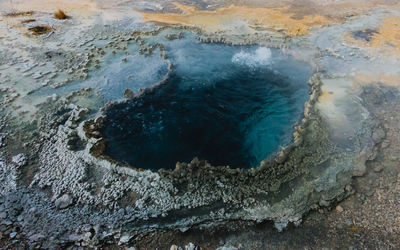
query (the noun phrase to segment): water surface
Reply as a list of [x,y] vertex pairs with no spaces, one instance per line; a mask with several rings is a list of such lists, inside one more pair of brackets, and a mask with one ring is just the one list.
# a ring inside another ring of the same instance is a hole
[[189,39],[184,39],[165,44],[174,69],[166,83],[130,101],[115,105],[105,113],[107,118],[102,132],[107,140],[106,154],[115,159],[135,167],[156,170],[160,168],[172,169],[178,161],[188,162],[196,156],[207,160],[214,165],[228,165],[232,167],[248,168],[257,166],[263,159],[278,151],[292,139],[293,126],[301,119],[304,103],[308,98],[308,78],[312,75],[311,67],[303,62],[299,62],[279,51],[261,47],[244,47],[213,44],[205,44]]

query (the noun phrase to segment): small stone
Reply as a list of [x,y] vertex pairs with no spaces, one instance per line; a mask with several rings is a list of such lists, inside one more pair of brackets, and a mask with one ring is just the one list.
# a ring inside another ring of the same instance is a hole
[[377,173],[382,171],[384,167],[384,165],[382,164],[375,164],[373,168],[374,171],[377,172]]
[[23,215],[18,215],[17,220],[19,222],[23,221],[24,217]]
[[55,205],[56,207],[60,209],[63,209],[71,205],[73,202],[72,198],[67,194],[65,194],[63,195],[57,199],[56,198]]
[[353,222],[348,218],[345,219],[345,224],[348,226],[352,226],[353,224]]
[[237,250],[239,249],[233,246],[227,245],[229,246],[225,246],[219,247],[215,250]]
[[322,207],[328,207],[330,204],[330,202],[325,200],[320,200],[319,205]]
[[28,213],[34,215],[38,214],[37,213],[37,209],[35,207],[31,207],[33,208],[29,209]]
[[1,212],[0,215],[0,219],[4,219],[7,218],[7,213],[5,212]]
[[178,250],[178,246],[176,245],[172,245],[170,248],[170,250]]
[[185,246],[185,250],[199,250],[200,248],[201,247],[194,245],[196,244],[190,243],[189,244]]
[[386,139],[387,140],[384,140],[381,144],[381,149],[385,149],[389,147],[390,145],[390,141]]
[[366,146],[359,154],[356,159],[355,161],[353,173],[354,176],[359,177],[363,176],[366,172],[366,162],[368,159],[370,151],[370,149]]
[[18,166],[24,166],[26,163],[26,156],[25,158],[24,154],[21,153],[17,155],[12,157],[12,162],[16,164]]
[[372,139],[375,143],[379,143],[380,142],[384,139],[386,135],[385,136],[385,131],[381,128],[379,128],[375,130],[372,135]]
[[344,210],[342,206],[338,205],[337,207],[336,205],[336,211],[340,213],[342,213]]
[[17,232],[14,232],[10,233],[10,238],[13,239],[17,234]]
[[130,89],[126,89],[124,93],[124,97],[128,99],[130,99],[134,97],[134,92]]
[[93,227],[89,224],[86,224],[82,226],[82,231],[85,232],[89,232],[92,228]]
[[131,235],[123,235],[120,239],[118,245],[119,243],[119,245],[128,243],[132,237]]
[[8,226],[11,225],[12,225],[12,221],[8,220],[6,220],[1,223]]

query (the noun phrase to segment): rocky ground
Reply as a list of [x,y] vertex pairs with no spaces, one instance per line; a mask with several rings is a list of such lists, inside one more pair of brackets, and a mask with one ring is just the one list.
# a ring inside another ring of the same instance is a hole
[[[400,87],[400,4],[396,1],[272,1],[266,4],[261,1],[231,2],[198,1],[164,2],[34,0],[14,2],[0,2],[0,110],[0,248],[74,248],[197,249],[342,248],[371,248],[396,249],[400,247],[400,215],[397,209],[400,201],[400,129],[399,125]],[[141,64],[167,68],[166,78],[173,68],[162,41],[185,39],[189,32],[199,41],[275,47],[313,66],[314,74],[310,80],[310,99],[305,105],[304,118],[294,131],[294,142],[274,157],[264,160],[258,168],[249,170],[216,167],[196,159],[189,163],[178,164],[175,170],[153,172],[129,167],[103,156],[105,142],[100,132],[106,110],[156,87],[164,80],[151,78],[154,82],[143,89],[121,91],[122,100],[107,99],[101,88],[116,88],[118,82],[109,73]],[[62,7],[68,16],[60,19],[53,14]]]

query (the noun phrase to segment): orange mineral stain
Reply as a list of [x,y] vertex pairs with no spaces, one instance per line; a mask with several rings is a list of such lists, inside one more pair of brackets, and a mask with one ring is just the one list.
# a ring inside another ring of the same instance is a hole
[[347,43],[359,46],[365,47],[369,47],[371,53],[376,53],[385,52],[389,54],[400,54],[400,17],[390,17],[383,19],[382,24],[376,29],[376,33],[372,34],[370,41],[364,41],[360,39],[355,39],[351,32],[344,35],[344,39]]
[[249,26],[254,26],[258,28],[272,29],[273,30],[282,32],[290,36],[295,36],[308,34],[311,28],[324,26],[333,22],[325,17],[317,15],[313,15],[305,16],[300,19],[294,18],[294,13],[287,13],[287,7],[273,8],[255,8],[244,6],[231,5],[227,7],[220,8],[213,11],[196,10],[196,7],[174,3],[183,13],[157,13],[141,12],[144,22],[158,22],[168,24],[175,24],[199,27],[206,31],[216,31],[220,30],[231,22],[238,20],[246,21]]
[[398,49],[400,48],[400,17],[391,17],[384,19],[378,31],[378,33],[374,34],[371,41],[371,45],[374,47],[388,47],[386,46],[392,47]]

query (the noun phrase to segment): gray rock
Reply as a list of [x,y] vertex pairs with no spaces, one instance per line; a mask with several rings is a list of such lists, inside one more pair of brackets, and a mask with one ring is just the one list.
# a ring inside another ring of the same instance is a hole
[[381,172],[383,170],[384,166],[382,163],[378,163],[380,164],[375,164],[373,168],[374,171],[377,172]]
[[2,224],[7,225],[12,225],[12,221],[8,220],[4,220],[2,223]]
[[82,240],[84,236],[79,234],[72,234],[68,236],[68,240],[74,242],[78,242]]
[[60,209],[62,209],[66,208],[72,204],[73,202],[73,200],[71,196],[67,194],[65,194],[63,195],[57,199],[56,198],[55,205],[56,207]]
[[89,232],[92,228],[93,227],[89,224],[84,224],[81,229],[83,232]]
[[370,154],[371,154],[370,150],[372,150],[367,146],[363,148],[363,149],[355,160],[354,165],[353,175],[358,177],[363,176],[366,172],[366,161],[367,161]]
[[16,164],[18,166],[24,166],[26,163],[26,158],[24,154],[21,153],[17,155],[12,157],[12,162]]
[[239,249],[233,246],[221,246],[223,247],[219,247],[215,250],[237,250]]
[[18,215],[17,220],[19,222],[23,221],[24,217],[23,215]]
[[15,238],[15,237],[17,234],[17,232],[12,232],[11,234],[10,232],[10,237],[11,239]]
[[7,213],[5,212],[1,212],[0,215],[0,219],[6,219],[7,217]]
[[120,239],[118,244],[120,245],[128,243],[132,237],[133,236],[126,234],[128,235],[123,235]]
[[195,245],[196,244],[194,244],[190,242],[189,244],[185,246],[185,250],[196,250],[200,249],[200,247]]
[[381,128],[379,128],[375,130],[372,135],[372,139],[375,143],[379,143],[384,139],[386,135],[385,136],[385,131]]

